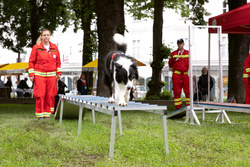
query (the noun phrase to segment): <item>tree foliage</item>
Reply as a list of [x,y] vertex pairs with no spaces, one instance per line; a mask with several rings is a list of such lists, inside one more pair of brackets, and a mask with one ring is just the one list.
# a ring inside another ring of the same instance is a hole
[[[97,50],[97,32],[96,30],[92,30],[92,24],[95,24],[96,18],[96,7],[95,0],[72,0],[70,6],[73,12],[72,13],[71,17],[73,21],[74,25],[74,30],[75,32],[79,29],[83,30],[84,33],[83,38],[82,61],[82,66],[92,61],[92,57],[93,55]],[[91,83],[93,83],[93,72],[89,72],[85,74],[86,76],[87,82],[92,87]]]
[[15,52],[20,52],[25,47],[30,47],[36,43],[36,40],[40,34],[39,35],[39,31],[43,28],[47,28],[52,32],[56,29],[58,25],[64,25],[65,29],[64,30],[68,27],[69,23],[69,11],[67,8],[67,4],[66,0],[15,0],[11,1],[7,0],[0,0],[0,41],[3,47],[10,49]]
[[186,17],[192,20],[193,24],[198,25],[202,25],[207,23],[204,20],[204,15],[209,15],[206,11],[203,6],[205,2],[208,2],[208,0],[164,0],[166,1],[160,0],[126,0],[127,9],[129,13],[132,13],[132,16],[137,19],[148,18],[154,18],[153,31],[153,62],[151,63],[152,71],[152,76],[151,80],[148,84],[149,90],[147,94],[147,98],[154,96],[160,96],[161,89],[164,85],[161,81],[161,73],[164,66],[163,59],[167,57],[171,50],[163,47],[162,44],[162,36],[163,14],[164,8],[174,9],[178,12],[180,12],[182,17]]
[[205,25],[208,23],[204,20],[204,16],[208,16],[211,14],[209,13],[208,13],[204,7],[205,2],[206,3],[208,3],[209,0],[186,0],[190,7],[191,12],[192,11],[189,16],[189,19],[193,21],[191,22],[195,25]]
[[[208,3],[209,0],[165,0],[164,3],[164,9],[172,9],[181,14],[182,17],[186,17],[187,19],[192,20],[193,25],[204,25],[207,23],[204,19],[204,15],[205,16],[211,15],[208,13],[204,7],[204,3]],[[139,20],[143,19],[144,18],[154,18],[154,1],[156,0],[126,0],[125,3],[128,12],[132,14],[133,17]]]
[[82,65],[84,65],[92,61],[92,57],[93,53],[97,51],[97,31],[92,28],[91,28],[94,23],[95,26],[96,22],[96,1],[94,0],[72,0],[71,3],[71,8],[73,11],[71,18],[72,18],[74,26],[74,30],[75,32],[80,29],[84,31],[83,42],[83,58]]
[[108,53],[109,52],[115,49],[115,44],[113,40],[113,35],[116,33],[124,34],[125,27],[124,10],[124,0],[96,0],[97,14],[97,19],[98,39],[99,43],[98,48],[98,72],[97,95],[102,96],[109,96],[109,89],[103,83],[104,69],[104,65],[105,57]]

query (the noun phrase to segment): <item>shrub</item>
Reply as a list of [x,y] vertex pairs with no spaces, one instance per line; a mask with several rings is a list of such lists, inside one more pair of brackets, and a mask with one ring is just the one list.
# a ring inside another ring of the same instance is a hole
[[149,100],[171,100],[172,94],[171,92],[165,89],[162,90],[164,91],[159,94],[155,94],[150,96],[146,96],[146,98],[144,99]]
[[160,93],[160,99],[165,100],[171,100],[172,96],[172,93],[169,91],[165,89],[162,90],[164,91]]

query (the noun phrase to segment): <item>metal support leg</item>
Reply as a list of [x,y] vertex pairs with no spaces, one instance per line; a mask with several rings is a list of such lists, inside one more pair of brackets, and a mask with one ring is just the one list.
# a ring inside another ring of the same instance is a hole
[[112,158],[113,158],[114,154],[114,150],[115,138],[116,124],[116,120],[117,114],[115,110],[113,116],[112,114],[111,129],[110,144],[109,157]]
[[[190,109],[190,113],[192,114],[192,117],[199,126],[200,124],[200,123],[193,109]],[[193,124],[194,124],[194,122],[190,123]],[[191,120],[192,120],[192,119],[191,118]]]
[[218,122],[218,120],[221,114],[219,112],[215,120],[215,122]]
[[79,113],[78,126],[78,134],[79,136],[81,132],[82,122],[83,108],[82,106],[79,106]]
[[202,112],[202,121],[206,120],[205,119],[205,109],[203,109]]
[[96,111],[92,110],[92,114],[93,124],[95,124],[95,112]]
[[65,101],[61,100],[60,113],[60,117],[59,124],[62,124],[63,112],[63,108],[64,102]]
[[188,109],[186,109],[186,120],[183,122],[186,123],[189,121],[190,115],[190,110]]
[[225,123],[224,118],[224,114],[222,109],[221,114],[221,123]]
[[167,122],[166,115],[163,115],[162,120],[163,118],[163,129],[164,143],[165,153],[168,154],[169,154],[168,138],[167,129]]
[[224,110],[223,111],[222,110],[223,114],[225,117],[228,123],[231,124],[231,122],[228,116]]
[[122,129],[122,123],[121,116],[121,112],[122,111],[118,110],[118,115],[119,129],[120,135],[122,135],[123,134]]
[[194,117],[191,109],[189,109],[189,113],[190,117],[189,115],[190,120],[190,124],[194,124]]
[[188,109],[189,110],[189,114],[190,124],[194,124],[194,116],[192,112],[194,110]]

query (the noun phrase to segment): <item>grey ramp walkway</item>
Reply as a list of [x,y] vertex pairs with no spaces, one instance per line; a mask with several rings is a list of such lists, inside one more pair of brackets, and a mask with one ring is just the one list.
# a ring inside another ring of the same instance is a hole
[[248,104],[233,103],[229,103],[213,102],[200,102],[198,103],[194,103],[195,105],[203,107],[210,109],[219,109],[229,111],[239,112],[246,113],[250,113],[250,105]]
[[101,107],[118,111],[129,111],[133,110],[146,111],[150,110],[151,112],[155,112],[161,114],[165,114],[160,110],[167,110],[167,107],[165,106],[151,105],[153,104],[143,103],[139,102],[129,101],[127,106],[120,106],[115,103],[108,103],[109,98],[105,97],[96,96],[88,95],[70,95],[66,96],[62,96],[65,100],[75,104],[90,105],[94,106],[90,109],[92,109],[96,107]]
[[79,106],[78,132],[79,135],[81,132],[83,108],[86,108],[92,110],[92,113],[93,123],[95,123],[95,112],[98,112],[110,115],[112,116],[111,123],[110,147],[109,153],[109,157],[113,158],[114,154],[115,135],[116,127],[116,120],[118,116],[118,123],[119,127],[120,135],[122,135],[122,126],[121,111],[125,112],[128,111],[143,111],[162,115],[163,136],[164,142],[164,150],[167,155],[169,153],[168,149],[167,126],[167,121],[166,117],[167,113],[167,107],[165,106],[152,105],[138,102],[134,102],[132,101],[128,103],[128,106],[120,106],[114,103],[108,103],[108,98],[104,97],[95,96],[87,95],[83,96],[79,95],[61,95],[60,98],[60,102],[61,104],[59,110],[60,108],[60,117],[59,122],[61,125],[64,113],[63,107],[64,109],[64,103],[69,103],[74,105]]
[[187,108],[188,107],[184,107],[182,108],[177,110],[169,113],[167,114],[167,118],[171,118],[176,116],[177,115],[181,113],[185,113]]

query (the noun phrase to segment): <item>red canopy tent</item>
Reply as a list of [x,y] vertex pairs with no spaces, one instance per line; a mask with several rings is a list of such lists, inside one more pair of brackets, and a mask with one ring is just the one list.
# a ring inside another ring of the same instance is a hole
[[[247,4],[220,15],[213,17],[209,18],[209,25],[213,25],[214,26],[219,25],[217,26],[222,26],[222,33],[235,34],[250,34],[250,3],[247,3]],[[209,29],[209,33],[217,33],[217,29],[211,29],[213,28]]]

